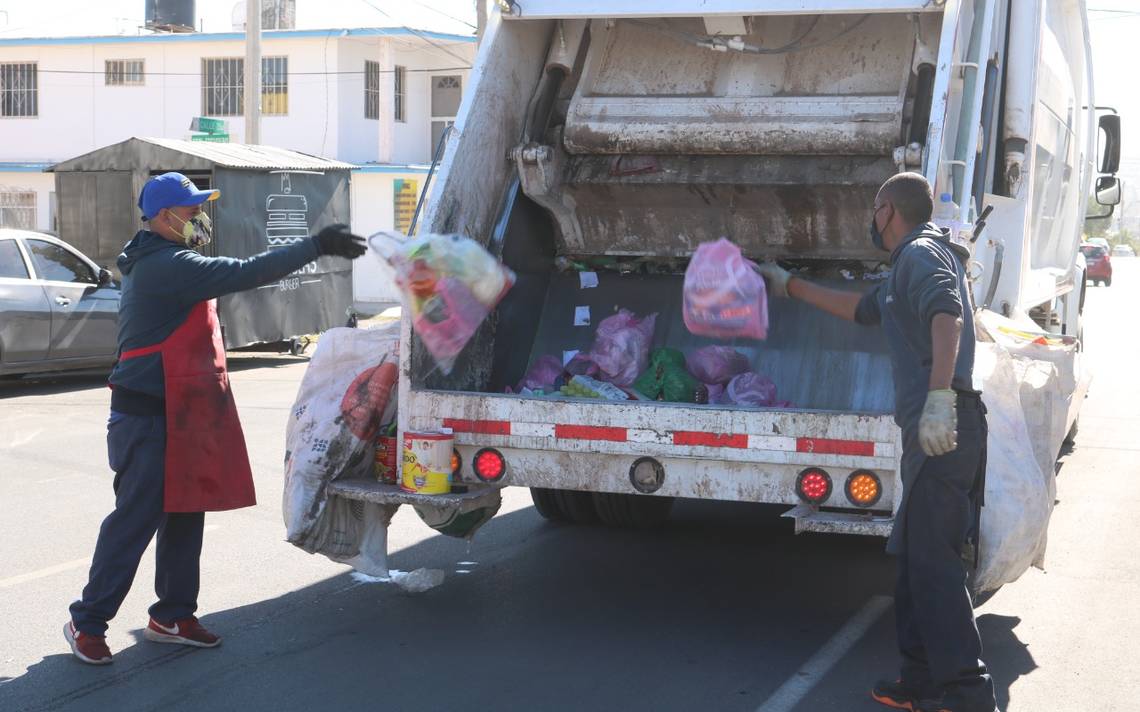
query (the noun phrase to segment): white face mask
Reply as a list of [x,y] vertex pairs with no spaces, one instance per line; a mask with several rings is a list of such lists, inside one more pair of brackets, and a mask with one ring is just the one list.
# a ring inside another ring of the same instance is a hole
[[169,214],[182,223],[180,233],[184,242],[190,249],[197,249],[210,243],[212,236],[212,224],[207,214],[203,212],[197,214],[187,221],[183,221],[172,210]]

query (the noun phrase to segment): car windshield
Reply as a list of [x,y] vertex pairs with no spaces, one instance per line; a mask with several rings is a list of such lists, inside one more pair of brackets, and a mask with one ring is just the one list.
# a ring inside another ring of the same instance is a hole
[[1105,251],[1102,247],[1094,245],[1081,246],[1081,251],[1085,256],[1087,258],[1099,258],[1105,256]]

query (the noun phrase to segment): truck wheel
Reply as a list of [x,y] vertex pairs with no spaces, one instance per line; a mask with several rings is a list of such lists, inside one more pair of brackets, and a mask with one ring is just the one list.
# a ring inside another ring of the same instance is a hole
[[593,499],[596,510],[602,522],[610,526],[626,528],[651,528],[661,525],[667,520],[675,498],[624,494],[602,493],[593,493]]
[[565,521],[567,518],[564,512],[560,509],[559,503],[555,490],[544,488],[530,488],[531,495],[535,510],[545,519],[553,521]]
[[569,521],[579,524],[592,524],[598,520],[598,514],[589,493],[569,490],[556,490],[555,493],[561,510]]

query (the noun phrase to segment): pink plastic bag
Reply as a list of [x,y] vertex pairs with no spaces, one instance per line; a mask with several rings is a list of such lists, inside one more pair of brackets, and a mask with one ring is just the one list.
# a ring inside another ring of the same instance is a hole
[[443,277],[436,283],[433,294],[422,301],[413,317],[413,327],[429,352],[445,374],[449,372],[456,359],[488,314],[490,309],[477,299],[463,282],[449,277]]
[[754,264],[744,258],[739,248],[724,237],[714,242],[701,244],[697,249],[685,274],[683,289],[683,317],[686,327],[693,334],[717,338],[743,338],[766,339],[768,323],[767,298],[763,279],[754,269]]
[[603,378],[619,386],[629,386],[647,368],[649,351],[654,332],[656,313],[639,320],[631,311],[623,309],[616,314],[603,320],[598,326],[593,347],[588,357],[598,366]]
[[562,374],[564,369],[558,357],[551,355],[546,355],[538,358],[531,366],[518,386],[517,391],[527,388],[533,390],[551,390],[555,382]]
[[728,402],[737,405],[756,407],[770,407],[776,404],[777,389],[774,383],[766,377],[752,372],[748,372],[736,376],[729,382],[725,392],[725,396]]
[[748,371],[750,367],[747,357],[732,347],[713,345],[699,349],[690,356],[687,363],[688,370],[697,379],[707,384],[726,384],[735,376]]

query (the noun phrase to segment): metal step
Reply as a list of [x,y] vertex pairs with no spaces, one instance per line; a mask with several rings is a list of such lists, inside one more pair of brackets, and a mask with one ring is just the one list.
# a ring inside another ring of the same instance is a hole
[[477,501],[500,487],[466,485],[469,491],[445,494],[424,494],[408,492],[396,485],[361,479],[345,479],[331,482],[327,490],[328,494],[348,499],[370,502],[383,505],[405,505],[460,506]]
[[893,525],[893,516],[869,512],[859,513],[823,512],[807,504],[799,504],[780,516],[795,519],[795,533],[812,532],[847,534],[888,537]]

